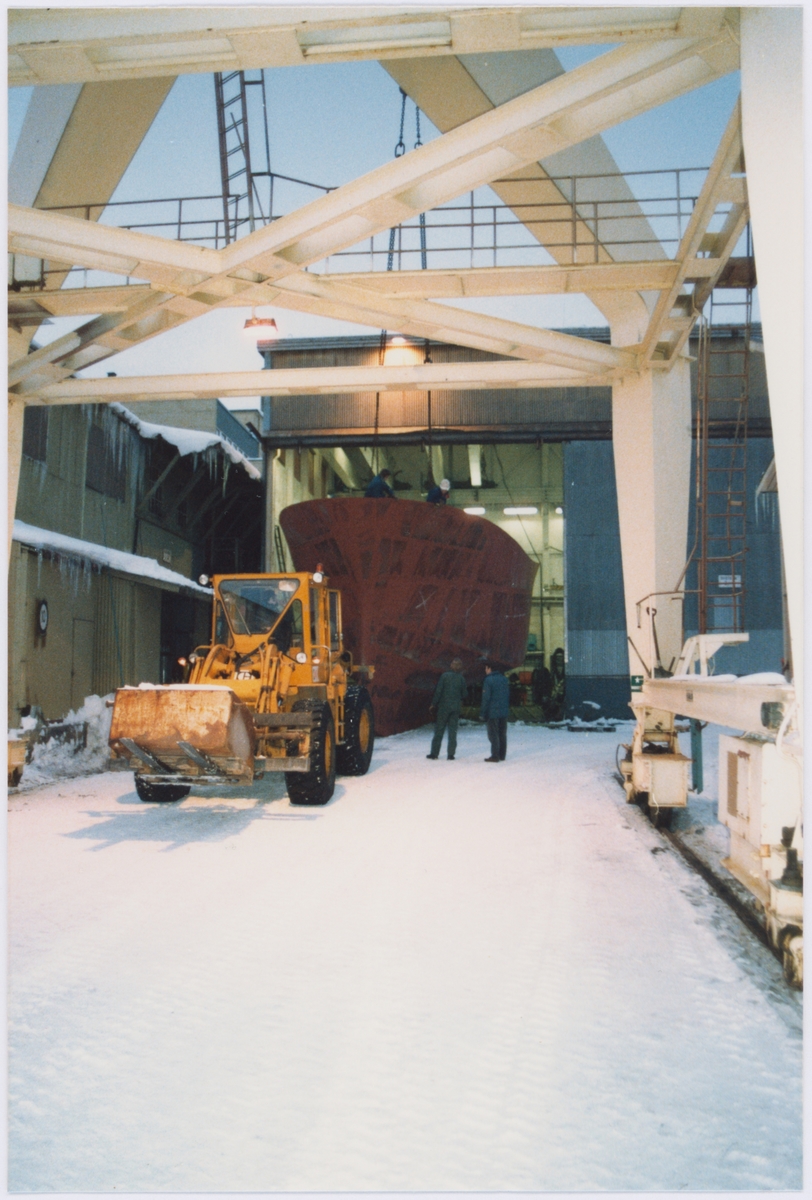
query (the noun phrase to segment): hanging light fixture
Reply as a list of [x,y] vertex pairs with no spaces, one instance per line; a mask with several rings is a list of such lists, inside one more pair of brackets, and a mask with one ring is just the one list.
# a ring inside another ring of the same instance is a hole
[[251,318],[246,320],[243,331],[248,336],[257,341],[271,340],[279,337],[279,331],[275,319],[266,317],[257,317],[253,308]]

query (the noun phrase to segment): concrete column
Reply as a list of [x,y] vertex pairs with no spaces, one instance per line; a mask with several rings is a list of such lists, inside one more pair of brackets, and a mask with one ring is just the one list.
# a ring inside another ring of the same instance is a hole
[[803,679],[803,458],[804,212],[804,165],[802,61],[803,8],[799,7],[741,8],[742,130],[764,346],[780,505],[781,536],[786,583],[793,671],[797,697],[801,702]]
[[8,528],[8,553],[10,562],[13,531],[21,466],[24,415],[25,405],[22,399],[9,396],[8,405],[8,474],[7,478]]
[[[650,595],[675,589],[686,560],[691,457],[691,403],[689,363],[683,358],[669,371],[650,371],[623,379],[613,387],[613,444],[617,489],[627,632],[636,649],[629,645],[630,674],[642,675],[656,663],[654,644],[645,608],[656,607],[656,633],[662,665],[667,669],[682,649],[682,604],[666,595]],[[639,627],[637,604],[647,598],[641,608]]]

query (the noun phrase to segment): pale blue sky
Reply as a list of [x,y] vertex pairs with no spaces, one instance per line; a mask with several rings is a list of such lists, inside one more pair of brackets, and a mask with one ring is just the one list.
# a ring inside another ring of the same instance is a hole
[[[363,62],[274,69],[266,72],[272,166],[275,171],[336,187],[390,160],[398,134],[400,99],[398,87],[377,62]],[[208,75],[183,75],[176,82],[117,190],[115,200],[218,193],[220,189],[213,79]],[[738,75],[734,74],[608,131],[603,138],[623,171],[709,166],[740,89]],[[83,374],[104,375],[111,369],[122,375],[251,369],[261,366],[258,354],[242,335],[246,310],[217,311],[109,359]],[[605,324],[599,313],[583,296],[503,298],[469,305],[483,311],[542,326]],[[357,325],[273,309],[262,309],[262,315],[275,315],[283,338],[372,332]],[[12,89],[9,95],[9,155],[13,152],[31,89]],[[567,70],[609,48],[575,47],[559,52]],[[59,321],[39,332],[38,341],[48,341],[80,323]],[[408,101],[405,140],[409,149],[414,143],[414,106]],[[420,126],[424,142],[438,133],[423,115]]]

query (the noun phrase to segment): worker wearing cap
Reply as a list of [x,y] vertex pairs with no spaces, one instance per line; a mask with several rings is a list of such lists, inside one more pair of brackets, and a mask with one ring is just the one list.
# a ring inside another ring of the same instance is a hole
[[436,505],[442,505],[446,504],[449,493],[451,489],[451,485],[449,479],[443,479],[439,484],[430,489],[427,495],[427,502]]
[[467,696],[467,687],[462,671],[462,661],[457,657],[450,663],[450,669],[441,675],[434,692],[430,712],[436,712],[435,730],[428,759],[438,759],[444,731],[448,728],[447,758],[454,761],[456,751],[458,723],[462,706]]
[[491,746],[491,754],[484,762],[495,762],[504,761],[506,754],[507,718],[509,714],[510,686],[506,677],[495,662],[486,662],[485,669],[486,675],[483,686],[481,704],[480,719],[487,723],[487,731]]

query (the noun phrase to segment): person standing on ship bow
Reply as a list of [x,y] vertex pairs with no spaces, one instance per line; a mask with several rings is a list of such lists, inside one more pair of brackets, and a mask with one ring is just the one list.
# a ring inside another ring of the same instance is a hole
[[451,488],[450,480],[443,479],[440,483],[429,490],[426,498],[428,503],[436,505],[446,505]]
[[441,675],[436,687],[429,712],[436,711],[435,730],[428,759],[438,759],[444,733],[447,727],[448,731],[447,754],[448,760],[454,760],[457,742],[457,729],[462,706],[467,696],[467,687],[462,671],[462,661],[457,657],[450,663],[450,669]]
[[394,491],[387,481],[391,476],[391,472],[385,468],[372,479],[364,494],[365,498],[382,498],[387,497],[394,498]]
[[507,718],[509,714],[510,686],[506,677],[495,663],[488,661],[485,665],[486,675],[482,692],[480,719],[486,722],[491,748],[491,756],[483,761],[494,762],[504,761],[506,757]]

